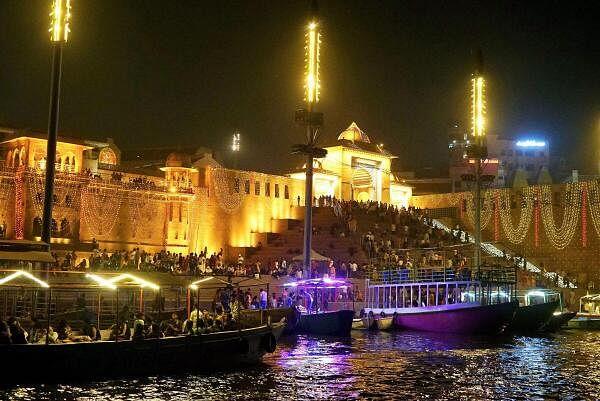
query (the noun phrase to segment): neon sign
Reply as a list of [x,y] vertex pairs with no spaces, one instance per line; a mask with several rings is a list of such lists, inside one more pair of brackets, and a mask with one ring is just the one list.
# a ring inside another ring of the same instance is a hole
[[521,140],[516,142],[516,145],[520,147],[543,147],[547,146],[545,141],[541,141],[529,139],[527,140]]

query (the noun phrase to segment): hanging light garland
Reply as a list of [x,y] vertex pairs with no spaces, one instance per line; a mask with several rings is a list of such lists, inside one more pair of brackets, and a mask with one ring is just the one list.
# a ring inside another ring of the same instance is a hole
[[[481,230],[485,230],[491,220],[493,212],[493,200],[492,191],[485,191],[483,195],[483,199],[481,212],[480,216],[481,224]],[[473,194],[469,193],[466,197],[467,201],[467,213],[469,222],[474,226],[476,218],[475,217],[475,210],[476,208]]]
[[123,192],[115,188],[100,186],[94,186],[90,185],[83,191],[81,203],[82,219],[92,236],[107,236],[113,229],[117,220],[124,199]]
[[582,199],[581,214],[581,237],[582,247],[585,248],[587,247],[588,238],[587,237],[587,214],[588,192],[588,188],[587,183],[583,182],[582,185],[582,191],[581,195]]
[[230,214],[237,212],[244,200],[246,195],[243,188],[243,184],[244,180],[249,179],[249,174],[241,171],[224,169],[225,168],[216,168],[211,170],[212,182],[212,189],[218,201],[219,206],[226,212]]
[[499,214],[500,204],[500,195],[499,191],[495,191],[493,192],[494,198],[494,204],[493,202],[494,210],[494,241],[497,242],[500,240],[500,218]]
[[597,181],[592,181],[588,183],[588,189],[587,193],[588,197],[588,205],[594,228],[599,239],[600,237],[600,189]]
[[506,239],[513,244],[519,244],[523,242],[527,235],[532,220],[534,200],[534,196],[532,187],[525,187],[522,194],[521,211],[519,218],[519,222],[515,228],[512,222],[511,209],[510,190],[508,189],[499,190],[500,194],[500,220]]
[[568,183],[566,186],[563,220],[561,225],[557,230],[554,220],[554,215],[552,201],[552,188],[547,185],[541,187],[541,206],[542,218],[546,235],[551,244],[557,249],[564,249],[570,244],[575,234],[579,220],[579,216],[581,205],[581,183]]

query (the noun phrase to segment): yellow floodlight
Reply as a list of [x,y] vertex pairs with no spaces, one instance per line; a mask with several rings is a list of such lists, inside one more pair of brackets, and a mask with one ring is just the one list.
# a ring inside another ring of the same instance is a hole
[[115,290],[118,287],[110,281],[100,276],[93,274],[88,274],[90,273],[86,274],[86,277],[91,279],[101,286],[107,288]]
[[320,48],[321,38],[319,30],[319,26],[317,22],[313,21],[308,24],[305,36],[305,84],[305,101],[309,103],[316,103],[319,101],[320,93],[320,77],[319,73],[320,63]]
[[51,41],[54,43],[63,43],[67,42],[70,31],[71,5],[71,0],[52,0],[52,3],[50,15],[51,23],[49,31],[51,35]]
[[2,285],[22,276],[36,283],[40,286],[46,288],[50,288],[49,284],[42,280],[25,271],[17,271],[1,279],[0,280],[0,285]]

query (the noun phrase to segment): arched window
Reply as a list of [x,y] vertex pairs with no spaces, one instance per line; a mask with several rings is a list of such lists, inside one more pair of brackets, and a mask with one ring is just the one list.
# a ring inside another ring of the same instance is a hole
[[99,162],[100,164],[111,165],[116,165],[117,163],[117,158],[115,152],[111,149],[107,147],[102,149],[99,154]]

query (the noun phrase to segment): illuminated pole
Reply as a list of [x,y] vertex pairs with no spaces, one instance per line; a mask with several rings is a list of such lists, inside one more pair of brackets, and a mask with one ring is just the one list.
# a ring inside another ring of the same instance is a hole
[[316,130],[313,119],[313,111],[315,104],[319,101],[320,91],[319,63],[320,53],[320,35],[319,26],[316,16],[317,9],[315,1],[311,6],[311,20],[307,26],[305,37],[305,101],[307,105],[308,113],[308,123],[306,124],[307,148],[306,176],[305,183],[305,215],[304,236],[303,259],[303,267],[307,276],[310,272],[311,262],[312,236],[313,165],[314,154],[313,150],[315,145],[316,135]]
[[472,103],[471,107],[472,121],[472,134],[474,138],[476,165],[475,181],[476,183],[475,196],[476,200],[475,205],[476,210],[475,219],[475,231],[474,235],[475,241],[475,266],[479,269],[481,262],[481,210],[482,206],[481,191],[481,169],[482,159],[487,158],[487,153],[485,144],[486,116],[485,93],[485,81],[483,75],[483,59],[481,51],[478,51],[477,69],[471,80],[471,91]]
[[62,69],[62,51],[63,45],[67,42],[70,31],[69,25],[71,14],[71,0],[52,0],[50,35],[52,47],[52,68],[50,98],[48,130],[45,184],[45,191],[42,232],[42,240],[50,245],[52,225],[52,212],[57,140],[59,114],[60,92],[60,88]]

